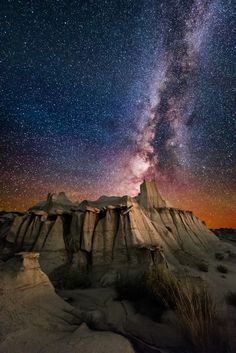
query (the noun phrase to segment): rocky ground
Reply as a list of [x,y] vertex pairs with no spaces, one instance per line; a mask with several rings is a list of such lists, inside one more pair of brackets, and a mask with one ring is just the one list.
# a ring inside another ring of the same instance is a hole
[[[0,301],[1,311],[0,336],[0,353],[81,353],[117,353],[193,353],[193,348],[189,348],[183,329],[180,314],[164,297],[150,295],[144,286],[146,275],[154,268],[164,268],[182,280],[187,278],[196,288],[207,287],[217,312],[213,321],[220,320],[216,327],[221,333],[223,327],[228,341],[225,348],[215,348],[211,350],[195,350],[194,353],[236,353],[235,331],[236,327],[236,252],[235,243],[229,239],[219,238],[200,220],[190,212],[173,208],[161,197],[154,182],[144,182],[141,186],[140,193],[136,198],[124,197],[102,197],[95,201],[86,201],[76,204],[68,200],[64,193],[49,195],[47,200],[39,203],[24,213],[16,212],[12,213],[2,212],[0,216]],[[161,289],[158,280],[152,279],[154,287]]]
[[40,269],[37,257],[39,256],[34,253],[26,253],[16,257],[1,265],[0,277],[1,311],[0,342],[0,353],[53,353],[90,352],[99,353],[122,352],[133,353],[134,350],[130,342],[125,338],[115,333],[106,331],[100,332],[90,330],[86,323],[83,321],[80,310],[67,303],[56,294],[53,287],[47,277]]
[[[0,334],[0,353],[51,353],[55,352],[66,353],[76,352],[101,353],[111,352],[118,353],[151,353],[192,352],[187,349],[181,332],[178,318],[173,310],[168,309],[153,315],[154,308],[153,303],[129,300],[120,297],[116,287],[93,287],[85,289],[59,289],[55,290],[48,278],[41,270],[38,261],[38,253],[22,253],[1,264],[0,272],[1,317]],[[231,305],[227,305],[224,299],[221,309],[224,316],[233,323],[236,319],[236,308]],[[233,335],[231,331],[232,339],[231,344],[234,348]],[[221,285],[229,279],[224,278]]]

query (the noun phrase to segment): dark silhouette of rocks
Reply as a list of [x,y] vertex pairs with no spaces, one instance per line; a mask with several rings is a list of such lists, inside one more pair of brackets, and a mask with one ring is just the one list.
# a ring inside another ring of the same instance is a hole
[[212,233],[213,231],[220,239],[224,240],[228,240],[236,242],[236,229],[232,228],[220,228],[216,229],[212,229]]

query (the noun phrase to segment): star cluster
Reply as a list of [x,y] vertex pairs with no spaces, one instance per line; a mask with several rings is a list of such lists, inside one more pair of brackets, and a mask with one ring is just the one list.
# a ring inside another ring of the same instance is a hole
[[26,209],[50,192],[64,191],[74,200],[97,197],[103,194],[137,194],[139,185],[143,178],[156,178],[160,192],[174,206],[192,210],[212,227],[236,227],[235,184],[236,149],[233,92],[233,81],[235,77],[233,31],[234,27],[233,4],[230,0],[77,0],[65,1],[8,0],[1,3],[0,58],[0,118],[1,128],[0,151],[0,209]]

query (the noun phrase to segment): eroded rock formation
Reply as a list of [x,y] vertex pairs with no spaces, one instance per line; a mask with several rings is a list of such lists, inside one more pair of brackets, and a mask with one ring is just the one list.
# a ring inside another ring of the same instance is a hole
[[218,238],[206,227],[205,223],[198,219],[192,212],[168,207],[166,202],[162,198],[157,190],[155,182],[144,181],[141,186],[139,195],[133,198],[128,196],[118,197],[110,197],[102,196],[96,201],[84,201],[79,204],[74,204],[63,193],[57,194],[49,194],[47,200],[38,204],[22,215],[15,215],[9,230],[4,229],[2,236],[2,256],[9,256],[17,251],[36,251],[41,253],[40,260],[43,270],[50,274],[57,268],[66,264],[76,267],[84,267],[95,271],[103,267],[108,268],[131,266],[147,266],[151,263],[164,261],[173,266],[192,263],[216,247],[219,242]]
[[91,331],[83,320],[80,312],[56,295],[53,287],[48,278],[41,270],[38,261],[39,254],[35,253],[21,253],[4,263],[0,264],[0,292],[1,314],[0,337],[0,353],[34,353],[38,352],[45,353],[69,353],[73,352],[94,353],[121,353],[125,352],[130,353],[134,353],[132,346],[128,340],[117,334],[110,332],[97,332]]

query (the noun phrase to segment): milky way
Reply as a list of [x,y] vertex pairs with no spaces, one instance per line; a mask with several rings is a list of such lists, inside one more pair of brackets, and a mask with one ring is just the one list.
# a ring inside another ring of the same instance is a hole
[[24,209],[41,199],[50,191],[65,191],[72,199],[95,198],[103,194],[137,194],[140,182],[145,178],[150,179],[155,178],[161,192],[173,206],[191,209],[212,226],[235,226],[235,178],[236,150],[233,97],[234,59],[233,31],[234,27],[233,4],[230,0],[200,0],[86,1],[52,1],[45,3],[32,1],[5,1],[1,13],[1,47],[0,58],[1,82],[0,101],[1,139],[0,144],[1,152],[0,209]]
[[182,0],[180,7],[178,2],[174,1],[171,7],[164,10],[171,18],[172,24],[164,35],[164,54],[162,59],[158,58],[161,69],[156,73],[156,77],[151,77],[151,90],[149,98],[140,114],[142,118],[138,122],[137,135],[136,139],[137,147],[137,152],[130,163],[131,169],[138,182],[145,177],[154,178],[158,175],[160,177],[164,175],[170,179],[178,178],[177,171],[186,165],[191,164],[191,157],[189,154],[189,145],[192,141],[188,141],[188,128],[193,125],[196,114],[194,103],[198,98],[194,91],[193,82],[195,74],[201,63],[201,50],[206,51],[208,31],[212,30],[214,17],[218,15],[220,3],[201,0],[192,3],[189,9]]

